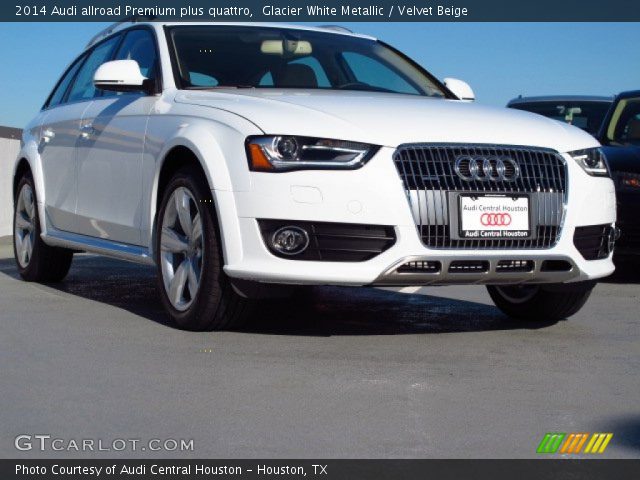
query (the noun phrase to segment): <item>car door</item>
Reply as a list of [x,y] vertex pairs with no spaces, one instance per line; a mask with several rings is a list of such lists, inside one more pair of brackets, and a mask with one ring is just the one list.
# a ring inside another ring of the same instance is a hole
[[[142,92],[116,92],[103,91],[85,112],[82,122],[83,139],[78,149],[78,198],[77,209],[79,233],[134,245],[141,245],[141,228],[144,211],[142,200],[143,196],[142,174],[143,162],[143,152],[148,115],[159,97]],[[114,59],[119,60],[128,59],[137,61],[144,77],[155,78],[158,67],[155,37],[149,29],[137,28],[127,31]]]
[[45,105],[39,135],[39,151],[43,176],[44,195],[43,197],[47,221],[51,227],[66,231],[75,231],[75,212],[77,195],[76,172],[76,146],[81,118],[90,102],[77,102],[67,103],[66,94],[78,71],[86,59],[86,55],[82,55],[69,67],[56,86]]
[[92,84],[93,73],[113,52],[120,39],[116,36],[99,43],[86,53],[69,71],[70,75],[69,85],[65,90],[58,105],[53,105],[57,92],[57,88],[49,102],[50,108],[43,120],[40,148],[45,188],[45,207],[48,219],[54,228],[65,231],[77,233],[79,229],[77,211],[78,192],[77,187],[77,164],[79,148],[82,144],[81,126],[83,116],[93,101],[95,91]]

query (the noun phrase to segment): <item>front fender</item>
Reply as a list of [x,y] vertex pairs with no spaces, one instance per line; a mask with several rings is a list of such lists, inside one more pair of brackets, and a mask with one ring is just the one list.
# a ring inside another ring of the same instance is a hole
[[224,259],[236,258],[237,253],[233,245],[241,243],[230,240],[239,235],[238,221],[234,202],[228,201],[234,197],[230,192],[250,190],[250,178],[244,145],[244,141],[247,136],[262,133],[253,126],[244,125],[242,130],[217,121],[192,117],[186,118],[175,117],[175,122],[169,122],[166,116],[157,119],[151,117],[147,135],[148,143],[145,149],[145,163],[153,163],[153,180],[151,189],[146,196],[150,207],[147,226],[143,229],[149,232],[149,248],[153,252],[153,233],[155,225],[160,175],[169,153],[176,147],[184,147],[192,152],[200,164],[212,191],[220,225],[222,232]]

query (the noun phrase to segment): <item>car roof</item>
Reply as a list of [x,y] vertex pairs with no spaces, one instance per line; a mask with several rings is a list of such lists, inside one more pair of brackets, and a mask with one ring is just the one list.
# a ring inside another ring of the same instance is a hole
[[197,26],[207,25],[212,26],[237,26],[259,28],[275,28],[292,30],[311,31],[335,34],[368,39],[371,40],[378,40],[374,37],[367,35],[355,33],[344,27],[337,25],[307,26],[281,23],[251,22],[180,22],[170,21],[164,22],[132,20],[128,19],[123,21],[115,23],[100,32],[90,39],[86,47],[89,48],[102,39],[118,31],[123,30],[133,25],[148,25],[153,27],[176,26],[182,25]]
[[623,98],[636,97],[640,96],[640,90],[632,90],[630,91],[625,91],[618,94],[616,98],[620,99]]
[[601,96],[579,95],[557,95],[555,96],[534,96],[526,97],[520,96],[509,101],[508,106],[520,104],[540,102],[588,102],[611,103],[613,102],[614,98],[613,96]]

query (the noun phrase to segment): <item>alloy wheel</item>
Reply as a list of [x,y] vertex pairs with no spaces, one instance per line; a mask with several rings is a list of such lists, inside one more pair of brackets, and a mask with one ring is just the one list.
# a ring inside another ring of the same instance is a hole
[[20,191],[16,202],[15,219],[14,236],[15,248],[18,262],[21,268],[26,268],[29,264],[32,258],[35,241],[36,229],[36,213],[35,202],[32,187],[28,184],[24,184]]
[[178,187],[171,195],[166,206],[162,221],[160,244],[160,260],[165,291],[172,306],[179,311],[185,311],[192,305],[199,290],[202,273],[204,251],[202,218],[199,211],[198,204],[189,190],[183,187]]

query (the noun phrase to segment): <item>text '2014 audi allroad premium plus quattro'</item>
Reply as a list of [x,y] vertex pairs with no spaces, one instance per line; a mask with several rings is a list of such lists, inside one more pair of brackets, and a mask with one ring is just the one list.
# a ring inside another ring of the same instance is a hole
[[376,39],[332,27],[312,28],[257,24],[190,24],[126,21],[98,34],[63,74],[38,115],[24,130],[23,145],[14,169],[15,254],[21,277],[31,281],[58,281],[66,277],[74,252],[90,252],[157,266],[160,297],[169,314],[179,327],[196,330],[233,328],[241,322],[257,299],[283,296],[305,285],[395,286],[416,285],[485,284],[497,306],[512,318],[548,320],[569,317],[584,305],[597,279],[613,273],[612,250],[616,235],[614,186],[598,141],[580,129],[525,112],[475,105],[470,87],[456,78],[441,82],[399,51]]

